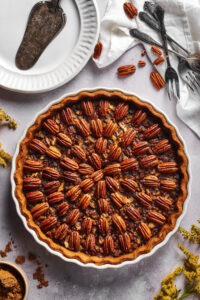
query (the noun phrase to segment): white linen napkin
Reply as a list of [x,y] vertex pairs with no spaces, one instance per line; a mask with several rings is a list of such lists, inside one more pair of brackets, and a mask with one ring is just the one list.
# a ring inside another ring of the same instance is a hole
[[[102,53],[99,59],[94,59],[97,67],[102,68],[108,66],[120,57],[124,52],[138,44],[139,41],[130,36],[129,29],[136,28],[147,33],[156,40],[159,40],[159,35],[137,17],[133,19],[129,19],[123,12],[123,5],[127,0],[108,0],[107,8],[104,16],[101,22],[100,36],[99,39],[103,45]],[[165,23],[168,33],[172,35],[176,40],[190,52],[199,51],[200,53],[200,36],[199,32],[200,24],[200,0],[152,0],[157,4],[161,5],[165,11]],[[196,96],[188,89],[186,84],[180,79],[180,89],[181,95],[180,99],[177,103],[176,108],[178,117],[184,122],[200,137],[200,96]],[[137,7],[138,11],[143,11],[144,0],[130,0]],[[150,49],[150,45],[143,43],[149,57],[151,61],[155,60],[155,56]],[[166,62],[157,67],[160,74],[164,77],[166,66]],[[173,67],[177,70],[178,59],[173,55],[170,56]]]

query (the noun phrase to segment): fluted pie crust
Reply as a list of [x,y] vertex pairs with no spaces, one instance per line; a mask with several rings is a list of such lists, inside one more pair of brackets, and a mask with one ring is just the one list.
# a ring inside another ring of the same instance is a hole
[[[119,264],[125,261],[130,261],[135,259],[142,254],[149,253],[155,246],[163,241],[168,233],[174,229],[177,218],[181,215],[183,208],[183,204],[186,199],[187,195],[188,174],[187,172],[188,160],[185,153],[183,144],[177,135],[176,131],[173,126],[169,124],[163,114],[159,112],[148,103],[141,100],[137,96],[128,95],[119,91],[108,91],[100,89],[95,91],[83,91],[76,95],[64,98],[62,101],[51,106],[48,111],[38,116],[33,125],[28,129],[25,137],[20,144],[20,148],[19,153],[16,159],[16,170],[14,174],[15,184],[16,182],[15,195],[19,202],[21,214],[26,218],[28,226],[35,231],[39,239],[48,244],[50,248],[61,253],[65,257],[78,260],[85,264],[92,263],[99,265],[109,264],[114,265]],[[117,98],[123,101],[130,101],[139,109],[148,111],[157,121],[168,136],[168,138],[175,148],[176,150],[177,160],[180,176],[180,185],[178,197],[176,204],[176,211],[171,214],[168,219],[166,224],[162,227],[157,236],[150,238],[146,244],[137,248],[130,253],[128,253],[115,257],[111,255],[103,257],[96,256],[70,250],[56,243],[50,238],[46,236],[35,222],[30,212],[27,208],[27,201],[24,195],[23,188],[23,162],[28,152],[28,144],[33,138],[36,131],[40,129],[44,120],[54,115],[55,111],[62,109],[68,105],[83,99],[89,99],[92,101],[96,99],[100,99],[102,98],[113,99]]]

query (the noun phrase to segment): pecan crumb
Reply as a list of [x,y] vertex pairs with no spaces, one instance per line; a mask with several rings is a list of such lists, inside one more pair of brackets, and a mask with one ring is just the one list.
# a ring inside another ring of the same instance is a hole
[[41,289],[43,286],[46,287],[48,286],[48,281],[45,280],[45,277],[41,267],[37,267],[34,273],[33,274],[33,279],[38,280],[39,284],[37,286],[38,289]]
[[15,262],[19,264],[23,264],[25,261],[25,257],[23,256],[17,256],[17,257],[15,261]]

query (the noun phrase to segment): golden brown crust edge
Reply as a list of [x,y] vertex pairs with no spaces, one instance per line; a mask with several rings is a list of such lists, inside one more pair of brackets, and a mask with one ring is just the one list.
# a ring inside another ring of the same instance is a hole
[[[16,184],[15,195],[19,203],[21,214],[26,217],[28,227],[35,231],[39,239],[47,244],[53,250],[60,252],[65,257],[71,259],[76,259],[85,264],[89,263],[93,263],[97,265],[102,265],[107,264],[116,265],[126,261],[134,260],[135,259],[142,254],[149,253],[158,244],[162,242],[168,233],[174,229],[177,218],[181,215],[183,208],[183,204],[187,196],[187,186],[189,178],[187,170],[188,164],[188,160],[185,153],[183,144],[178,137],[176,131],[173,126],[169,124],[164,115],[153,108],[151,104],[144,102],[135,96],[128,95],[119,91],[109,91],[100,89],[95,91],[83,91],[73,96],[63,98],[60,102],[51,106],[48,111],[38,116],[33,125],[28,129],[25,137],[20,144],[19,154],[16,159],[16,170],[14,174],[14,179]],[[86,97],[94,100],[101,97],[116,98],[120,98],[125,101],[132,101],[137,107],[148,110],[153,116],[153,117],[158,119],[169,136],[169,139],[172,140],[176,147],[177,151],[177,156],[181,174],[180,191],[177,202],[177,212],[175,212],[168,218],[168,224],[165,224],[160,231],[157,237],[152,238],[145,245],[138,248],[132,252],[118,257],[112,257],[110,256],[106,257],[90,256],[81,252],[77,252],[71,251],[62,246],[58,245],[45,235],[35,223],[30,212],[26,209],[26,198],[24,197],[22,180],[23,170],[23,160],[27,153],[27,145],[29,141],[33,136],[36,130],[40,127],[43,120],[52,115],[54,111],[62,108],[68,104],[78,101]]]

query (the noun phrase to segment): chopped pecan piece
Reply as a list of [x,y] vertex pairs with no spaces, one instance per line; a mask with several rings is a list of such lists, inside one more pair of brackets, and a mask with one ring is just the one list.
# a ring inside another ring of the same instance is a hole
[[142,67],[146,66],[146,62],[142,60],[139,60],[138,62],[138,66],[141,67]]
[[93,179],[93,181],[97,182],[101,180],[102,179],[104,175],[103,170],[102,171],[101,169],[96,171],[91,175],[91,179]]
[[69,158],[69,157],[65,157],[60,161],[60,165],[64,168],[71,171],[75,171],[79,169],[79,166],[75,160]]
[[71,109],[69,107],[67,108],[65,109],[67,110],[62,110],[62,117],[64,121],[67,125],[70,125],[74,123],[74,115]]
[[103,169],[104,174],[109,175],[116,175],[120,173],[121,171],[121,169],[120,164],[111,164],[113,165],[109,165]]
[[109,176],[105,177],[105,181],[107,186],[110,191],[114,193],[119,189],[119,185],[118,181],[117,181],[111,177],[107,177]]
[[142,222],[141,223],[138,228],[138,229],[142,235],[144,239],[150,239],[151,237],[151,231],[149,227],[146,223]]
[[44,202],[45,203],[40,203],[35,205],[30,211],[34,219],[36,219],[42,215],[49,210],[49,206],[48,203]]
[[27,177],[23,179],[23,185],[25,189],[34,189],[40,187],[42,182],[41,181],[39,178],[29,177]]
[[123,5],[124,10],[127,16],[131,19],[133,19],[138,14],[137,9],[133,3],[129,2],[125,2]]
[[96,195],[97,199],[101,198],[105,198],[106,194],[106,184],[104,180],[100,181],[99,181],[96,186]]
[[158,158],[154,155],[151,155],[147,156],[143,158],[140,160],[140,164],[142,168],[152,168],[158,164]]
[[72,231],[70,235],[69,243],[69,247],[75,251],[78,251],[80,247],[80,236],[78,232],[76,231]]
[[66,223],[70,224],[72,226],[76,223],[80,216],[80,212],[79,209],[73,209],[69,214],[66,219]]
[[96,152],[100,154],[104,153],[107,147],[107,143],[108,143],[107,139],[105,139],[101,137],[96,141],[95,147],[96,151]]
[[85,152],[80,146],[76,145],[74,146],[73,146],[71,150],[71,154],[77,157],[79,160],[84,161],[86,158],[86,154]]
[[69,199],[73,202],[78,198],[81,193],[81,189],[79,185],[75,185],[77,186],[74,186],[68,190],[66,194],[65,193],[66,198],[71,198]]
[[148,128],[144,131],[144,134],[145,138],[150,139],[156,136],[161,130],[161,129],[158,124],[154,124]]
[[139,110],[137,111],[136,111],[134,116],[132,120],[132,124],[137,127],[141,124],[142,124],[142,123],[146,118],[146,112],[141,111],[143,110]]
[[79,173],[83,175],[89,175],[93,174],[94,170],[91,166],[85,163],[81,164],[79,166]]
[[130,237],[128,233],[123,233],[125,234],[119,235],[119,240],[122,248],[124,252],[128,253],[130,251],[131,247],[131,241]]
[[39,161],[31,160],[27,160],[24,162],[24,166],[23,167],[25,171],[35,172],[42,171],[43,167],[43,163]]
[[158,206],[165,210],[169,210],[172,204],[172,201],[166,198],[160,196],[156,198],[155,201]]
[[100,56],[103,48],[103,44],[100,42],[99,42],[95,45],[93,57],[94,59],[98,59]]
[[170,145],[168,140],[167,139],[163,139],[165,140],[162,140],[155,145],[153,149],[153,150],[156,154],[160,154],[166,152],[171,149],[171,145]]
[[69,204],[66,202],[64,202],[60,204],[56,207],[56,210],[57,214],[61,217],[65,215],[66,215],[66,214],[69,209]]
[[91,196],[90,194],[86,194],[82,196],[77,205],[77,206],[82,208],[84,211],[89,205],[91,200]]
[[120,208],[127,203],[127,199],[121,194],[118,192],[114,193],[111,194],[111,199],[114,203],[114,204]]
[[67,148],[72,146],[72,141],[66,134],[62,133],[58,133],[57,139],[58,143],[66,147],[67,147]]
[[107,234],[108,232],[109,227],[107,219],[103,217],[102,216],[99,220],[98,226],[99,230],[99,231],[103,236],[103,234]]
[[110,161],[112,161],[117,160],[120,156],[122,152],[121,148],[116,144],[111,144],[110,148],[109,146],[110,153],[109,151],[109,156],[108,156]]
[[135,197],[136,197],[136,198],[140,203],[146,207],[149,207],[152,202],[152,201],[151,197],[143,192],[138,193]]
[[43,169],[43,177],[44,177],[51,180],[55,180],[59,178],[60,178],[60,174],[58,170],[55,169],[50,167],[47,167]]
[[122,217],[117,214],[113,214],[112,216],[112,220],[117,229],[120,233],[126,231],[126,225]]
[[95,238],[94,234],[89,234],[86,239],[85,248],[87,251],[94,252],[95,250]]
[[171,191],[175,190],[177,186],[175,181],[172,179],[164,179],[160,181],[160,188],[163,190],[167,191]]
[[89,155],[89,160],[91,164],[92,164],[94,168],[98,170],[101,169],[101,157],[96,153],[92,153],[90,157]]
[[76,173],[68,171],[64,171],[63,174],[63,176],[62,176],[64,180],[75,183],[78,181],[78,175]]
[[166,219],[163,215],[155,211],[150,211],[148,215],[148,219],[153,222],[159,225],[163,225]]
[[121,183],[124,188],[129,190],[133,192],[134,192],[136,191],[138,186],[137,182],[131,179],[126,178],[123,180],[121,180]]
[[101,117],[105,117],[107,114],[109,107],[109,101],[105,100],[100,100],[99,105],[99,113]]
[[84,100],[86,101],[82,101],[82,108],[86,116],[91,117],[94,112],[94,107],[92,101],[88,100]]
[[171,162],[160,163],[157,167],[159,172],[164,173],[174,173],[178,171],[178,167],[176,162],[171,161]]
[[153,61],[153,65],[158,65],[164,62],[165,61],[164,57],[161,57],[161,56],[157,58]]
[[130,206],[126,208],[126,213],[131,220],[136,221],[140,219],[141,217],[141,216],[138,210],[133,208],[134,207]]
[[90,190],[93,186],[94,185],[94,181],[93,180],[88,178],[88,179],[83,180],[80,184],[80,187],[86,192]]
[[54,146],[50,146],[50,147],[46,149],[46,154],[52,158],[59,159],[61,156],[61,152]]
[[115,119],[118,120],[122,119],[123,117],[127,115],[129,108],[129,106],[123,102],[119,103],[116,107],[115,112]]
[[123,147],[126,147],[130,145],[133,141],[135,137],[137,132],[134,129],[130,128],[124,133],[122,140],[122,142],[121,143]]
[[151,48],[152,52],[153,52],[158,55],[160,55],[158,56],[162,55],[162,52],[157,46],[153,45]]
[[47,199],[50,204],[58,204],[56,203],[60,202],[64,200],[64,194],[61,192],[55,192],[47,196]]
[[144,177],[142,181],[144,185],[151,187],[155,187],[159,186],[159,180],[157,176],[151,175],[147,175],[149,176]]
[[58,191],[58,189],[60,186],[60,182],[58,181],[50,181],[44,184],[45,193],[47,194],[50,194],[54,192]]
[[64,239],[66,236],[69,230],[68,226],[66,225],[68,224],[64,224],[64,223],[60,225],[56,230],[54,234],[54,238],[57,239],[61,240],[60,241]]
[[106,255],[110,255],[108,254],[113,253],[115,248],[114,247],[114,242],[112,236],[108,235],[107,235],[104,240],[104,252]]
[[135,158],[127,158],[129,159],[125,159],[120,165],[122,170],[126,170],[133,169],[137,167],[138,163]]
[[148,145],[148,142],[144,141],[142,141],[133,146],[133,148],[132,148],[135,155],[139,155],[143,154],[147,152],[149,152],[150,148]]
[[117,129],[117,127],[118,127],[116,123],[113,123],[110,119],[104,128],[104,136],[107,137],[111,137]]
[[87,217],[85,219],[84,217],[81,227],[81,232],[84,233],[89,234],[91,232],[92,228],[92,226],[93,222],[91,218]]
[[44,200],[44,196],[42,192],[40,191],[34,191],[30,192],[26,194],[26,198],[29,203],[42,202]]
[[47,217],[47,218],[43,220],[40,224],[40,228],[45,231],[52,229],[57,223],[57,218],[55,217]]
[[90,134],[90,126],[84,118],[80,118],[76,120],[75,123],[76,126],[80,133],[85,137],[89,136]]
[[101,120],[99,119],[95,119],[97,120],[92,120],[91,123],[91,128],[94,135],[94,136],[99,137],[101,137],[103,133],[103,125]]
[[33,139],[30,144],[31,145],[29,145],[32,150],[37,152],[38,153],[43,154],[45,153],[47,148],[45,144],[41,141],[37,139]]
[[53,120],[52,119],[48,119],[43,123],[43,127],[49,132],[54,135],[58,133],[59,133],[59,127],[57,123]]
[[105,213],[106,213],[110,210],[109,209],[108,201],[104,199],[100,199],[99,201],[98,199],[97,206],[98,204],[98,209],[100,214]]

